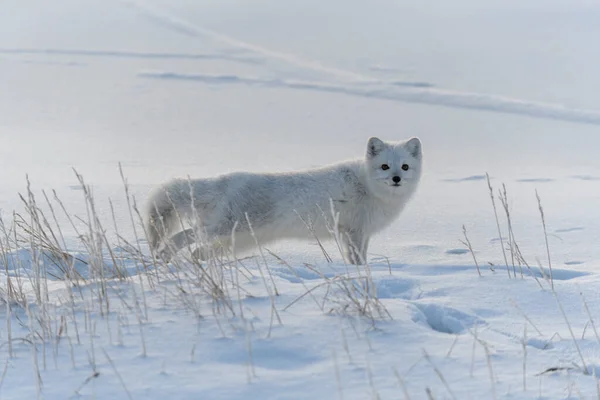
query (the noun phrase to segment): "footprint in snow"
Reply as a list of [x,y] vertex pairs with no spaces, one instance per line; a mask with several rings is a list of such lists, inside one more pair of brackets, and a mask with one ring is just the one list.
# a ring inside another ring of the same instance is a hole
[[450,249],[446,251],[446,254],[453,255],[463,255],[469,253],[469,250],[467,249],[457,248],[455,249]]
[[572,227],[570,228],[566,228],[558,229],[553,232],[558,233],[568,233],[572,232],[581,231],[585,229],[582,227]]
[[410,279],[393,277],[391,276],[384,276],[376,281],[377,294],[380,299],[395,299],[397,298],[409,300],[419,298],[422,292],[419,287],[418,282]]
[[424,244],[417,244],[415,245],[406,246],[411,250],[416,251],[430,251],[435,249],[437,247],[436,246]]
[[518,179],[517,182],[526,183],[542,183],[551,182],[555,181],[555,179],[549,178],[524,178],[522,179]]
[[471,175],[473,176],[469,176],[460,178],[454,178],[444,179],[441,181],[448,182],[452,182],[456,183],[460,182],[481,181],[486,179],[486,175]]
[[[308,351],[303,347],[302,342],[289,341],[283,338],[273,338],[269,339],[257,339],[252,342],[252,362],[255,367],[278,371],[285,370],[289,371],[296,370],[300,370],[309,366],[313,366],[323,361],[323,357],[319,354],[314,352]],[[247,362],[248,352],[244,340],[225,339],[225,340],[216,339],[206,349],[205,358],[212,361],[227,364],[238,365]],[[297,338],[303,337],[298,334]]]
[[[590,275],[590,273],[582,271],[578,271],[567,269],[561,269],[553,268],[552,274],[554,281],[564,281],[578,278]],[[542,277],[541,272],[537,269],[533,269],[532,273],[539,278]],[[546,276],[549,272],[549,269],[545,266],[544,269]],[[578,265],[576,264],[570,264],[573,265]]]
[[586,175],[575,175],[571,178],[586,181],[600,181],[600,177],[596,176]]
[[585,263],[582,261],[574,260],[572,261],[567,261],[563,263],[566,265],[580,265]]
[[433,330],[441,333],[450,334],[459,334],[463,333],[468,329],[476,325],[480,326],[485,325],[485,321],[477,317],[452,308],[435,304],[414,304],[416,309],[412,319],[416,322],[421,322]]

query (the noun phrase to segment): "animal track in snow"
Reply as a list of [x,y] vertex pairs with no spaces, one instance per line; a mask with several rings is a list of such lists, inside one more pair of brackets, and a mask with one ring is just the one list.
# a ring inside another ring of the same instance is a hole
[[450,249],[445,252],[446,254],[453,255],[463,255],[469,253],[469,249],[457,248],[455,249]]
[[442,181],[449,182],[457,182],[455,183],[462,182],[481,181],[486,179],[486,175],[472,175],[467,177],[459,178],[451,178],[442,180]]
[[552,182],[556,180],[552,178],[524,178],[523,179],[519,179],[515,180],[518,182],[525,183],[543,183]]
[[17,55],[61,56],[80,57],[96,57],[122,59],[152,59],[175,60],[223,60],[251,64],[264,64],[264,59],[253,56],[248,56],[224,53],[179,53],[157,52],[148,52],[117,50],[100,50],[43,48],[39,49],[21,48],[0,48],[0,54]]
[[[574,279],[581,277],[590,275],[590,273],[581,271],[577,271],[562,269],[552,268],[552,274],[553,280],[563,281]],[[538,277],[542,277],[541,272],[537,269],[532,269],[533,274]],[[550,272],[548,268],[544,267],[546,277],[548,277]]]
[[[543,103],[495,95],[436,89],[429,87],[398,87],[370,76],[352,71],[329,66],[315,60],[304,58],[295,54],[276,51],[262,46],[232,37],[196,24],[149,3],[136,0],[120,0],[125,4],[134,8],[142,15],[155,23],[172,31],[189,37],[206,38],[227,45],[233,49],[244,50],[250,53],[264,58],[282,61],[301,69],[324,73],[336,78],[345,80],[349,85],[333,85],[304,82],[296,82],[281,80],[266,80],[261,78],[236,76],[236,79],[220,81],[222,83],[236,83],[319,91],[406,102],[440,105],[448,107],[490,111],[534,117],[600,125],[600,110],[571,108],[556,104]],[[196,80],[202,82],[212,81],[214,83],[220,82],[213,76],[198,74],[184,74],[173,72],[147,72],[139,75],[147,78]],[[367,87],[356,86],[351,83],[373,83]]]
[[484,325],[485,321],[477,317],[452,308],[436,304],[414,304],[419,312],[412,318],[416,322],[424,322],[433,330],[441,333],[450,334],[459,334],[464,332],[475,325]]
[[574,260],[572,261],[565,261],[564,264],[567,265],[580,265],[585,263],[582,261]]
[[[318,356],[311,352],[307,352],[302,346],[296,345],[293,342],[279,338],[273,338],[269,339],[258,339],[252,342],[252,363],[257,367],[274,370],[292,370],[300,368],[323,361]],[[213,359],[218,362],[229,364],[238,364],[247,362],[248,354],[248,350],[240,342],[225,338],[221,338],[213,341],[206,356]],[[291,363],[289,360],[295,360]]]
[[383,277],[376,281],[377,296],[381,299],[393,298],[410,299],[416,299],[423,293],[419,288],[418,282],[408,279],[389,276],[390,277]]
[[596,176],[586,175],[573,175],[572,178],[575,179],[586,181],[600,181],[600,177]]
[[[319,82],[281,79],[277,78],[246,77],[235,75],[227,75],[195,74],[161,71],[141,71],[138,76],[144,78],[191,81],[208,84],[237,84],[267,88],[283,88],[324,92],[409,103],[427,104],[466,109],[491,111],[510,114],[525,115],[532,117],[561,120],[600,125],[600,110],[584,110],[567,108],[560,105],[539,103],[491,95],[452,91],[423,87],[399,87],[375,80],[367,81],[363,79],[344,84],[334,84]],[[548,178],[535,178],[534,182],[549,182]],[[531,178],[519,181],[532,182]],[[323,72],[331,72],[328,67]],[[350,76],[354,73],[345,73]]]
[[584,230],[584,227],[573,227],[569,228],[566,228],[558,229],[553,232],[557,233],[568,233],[573,232],[580,231]]

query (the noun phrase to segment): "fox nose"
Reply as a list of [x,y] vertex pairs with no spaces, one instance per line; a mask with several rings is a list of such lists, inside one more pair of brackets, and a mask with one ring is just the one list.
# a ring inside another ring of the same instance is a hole
[[392,179],[394,183],[399,183],[401,180],[402,179],[398,176],[394,176]]

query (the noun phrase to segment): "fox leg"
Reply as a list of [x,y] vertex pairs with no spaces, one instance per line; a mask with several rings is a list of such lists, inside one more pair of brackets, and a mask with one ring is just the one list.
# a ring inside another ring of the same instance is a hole
[[230,246],[230,241],[228,238],[221,237],[212,240],[206,243],[197,243],[197,248],[192,252],[192,256],[197,259],[202,261],[206,261],[212,257],[213,258],[222,256],[229,250]]
[[230,251],[243,251],[255,245],[255,239],[246,231],[241,230],[237,231],[231,230],[227,227],[218,226],[214,228],[210,226],[199,226],[181,231],[171,236],[166,245],[163,246],[160,255],[163,260],[167,261],[175,254],[182,249],[189,246],[193,246],[192,257],[205,261],[212,257],[223,255]]
[[365,264],[367,259],[367,251],[369,242],[369,238],[365,236],[362,232],[356,231],[350,232],[342,232],[342,241],[343,255],[346,262],[356,265]]

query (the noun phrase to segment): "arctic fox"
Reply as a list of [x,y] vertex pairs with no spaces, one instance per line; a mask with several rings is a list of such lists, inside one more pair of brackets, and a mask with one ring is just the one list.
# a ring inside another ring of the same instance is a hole
[[[373,137],[368,140],[365,157],[314,169],[285,173],[260,173],[238,172],[205,179],[174,179],[155,189],[147,199],[145,223],[150,247],[167,262],[175,252],[192,243],[200,244],[198,255],[204,260],[214,251],[229,250],[242,251],[280,239],[298,238],[307,239],[316,236],[321,240],[334,236],[338,238],[345,262],[364,265],[370,237],[390,225],[403,209],[417,188],[422,172],[422,146],[418,137],[399,142],[386,142]],[[184,224],[190,225],[191,229],[184,229]]]

